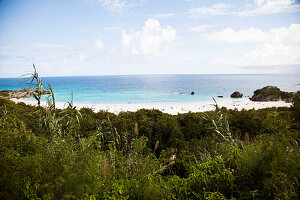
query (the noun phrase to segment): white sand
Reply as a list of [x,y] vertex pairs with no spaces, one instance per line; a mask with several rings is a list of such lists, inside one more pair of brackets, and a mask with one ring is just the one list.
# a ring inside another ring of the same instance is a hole
[[[117,114],[121,112],[132,111],[136,111],[142,109],[157,109],[165,113],[169,113],[170,114],[175,115],[179,113],[196,112],[201,112],[213,110],[215,109],[213,100],[210,101],[204,102],[175,103],[155,103],[133,104],[88,104],[74,103],[74,106],[79,109],[84,107],[93,109],[96,113],[97,111],[102,110]],[[270,102],[255,102],[251,101],[247,98],[243,98],[239,99],[216,99],[217,103],[218,103],[219,107],[225,107],[229,109],[236,109],[240,110],[245,109],[247,110],[252,109],[258,109],[270,107],[290,107],[292,103],[285,103],[284,101]],[[36,105],[36,101],[25,99],[10,99],[16,102],[23,102],[30,105]],[[66,108],[66,103],[56,102],[56,106],[59,108]],[[43,106],[46,106],[46,103],[42,103]]]

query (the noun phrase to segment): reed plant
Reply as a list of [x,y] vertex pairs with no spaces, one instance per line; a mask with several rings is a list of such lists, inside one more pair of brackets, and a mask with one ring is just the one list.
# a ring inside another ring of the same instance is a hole
[[47,103],[45,107],[41,107],[41,99],[43,92],[44,85],[40,77],[35,65],[33,63],[33,67],[34,71],[28,78],[30,79],[30,84],[36,87],[35,91],[37,92],[33,93],[34,97],[37,101],[38,109],[36,113],[38,117],[38,128],[40,133],[44,134],[49,141],[53,140],[54,137],[60,137],[64,136],[74,127],[74,123],[80,123],[81,113],[73,105],[73,93],[72,96],[72,101],[68,103],[67,109],[62,110],[56,109],[55,95],[52,86],[48,83],[46,87],[50,94],[47,98]]
[[233,139],[232,134],[230,130],[229,123],[227,116],[222,112],[217,103],[215,100],[216,99],[212,99],[215,101],[214,107],[215,105],[215,111],[214,111],[212,116],[205,114],[205,119],[211,126],[210,128],[215,135],[220,141],[225,142],[231,145],[237,145],[236,141]]
[[[35,87],[35,92],[33,94],[34,98],[38,101],[37,102],[38,107],[40,107],[42,94],[43,94],[43,88],[42,79],[40,78],[35,66],[34,62],[33,64],[33,68],[34,70],[33,72],[28,78],[30,81],[29,85],[30,84]],[[25,74],[24,76],[26,76]]]

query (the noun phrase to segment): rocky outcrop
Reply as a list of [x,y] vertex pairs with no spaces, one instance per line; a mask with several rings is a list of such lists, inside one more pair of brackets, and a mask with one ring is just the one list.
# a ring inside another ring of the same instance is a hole
[[278,87],[274,86],[267,86],[265,87],[254,91],[254,95],[249,99],[252,101],[259,101],[263,102],[274,101],[278,101],[282,100],[286,102],[291,102],[293,95],[293,93],[281,91]]
[[233,92],[230,96],[232,98],[239,98],[243,97],[243,94],[237,91]]
[[[23,89],[19,90],[15,90],[17,91],[9,90],[4,90],[0,91],[0,96],[10,99],[13,98],[21,99],[19,98],[30,98],[34,97],[34,93],[37,93],[37,90],[35,89]],[[41,95],[50,94],[50,91],[46,90],[43,90]]]
[[194,91],[193,92],[192,90],[191,95],[194,95]]

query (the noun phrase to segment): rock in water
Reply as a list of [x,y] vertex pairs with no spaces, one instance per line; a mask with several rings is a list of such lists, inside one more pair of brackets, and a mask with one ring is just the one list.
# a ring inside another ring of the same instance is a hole
[[243,94],[237,91],[234,92],[230,95],[232,99],[233,98],[239,98],[243,97]]
[[194,95],[194,91],[193,92],[192,90],[191,95]]
[[285,92],[281,91],[278,87],[274,86],[267,86],[265,87],[254,91],[254,95],[249,99],[252,101],[260,101],[264,102],[273,101],[278,101],[283,100],[287,102],[290,102],[293,96],[293,93]]

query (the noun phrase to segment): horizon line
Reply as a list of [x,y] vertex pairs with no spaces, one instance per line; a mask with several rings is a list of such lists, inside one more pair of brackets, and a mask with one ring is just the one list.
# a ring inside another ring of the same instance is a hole
[[[146,76],[165,75],[300,75],[300,73],[295,73],[297,74],[291,73],[282,73],[284,74],[278,73],[232,73],[234,74],[226,73],[215,73],[217,74],[211,73],[199,73],[193,74],[185,73],[174,73],[170,74],[111,74],[93,75],[67,75],[49,76],[41,76],[41,78],[46,78],[71,77],[89,77],[108,76]],[[0,77],[0,79],[11,78],[27,78],[22,75],[18,77]]]

